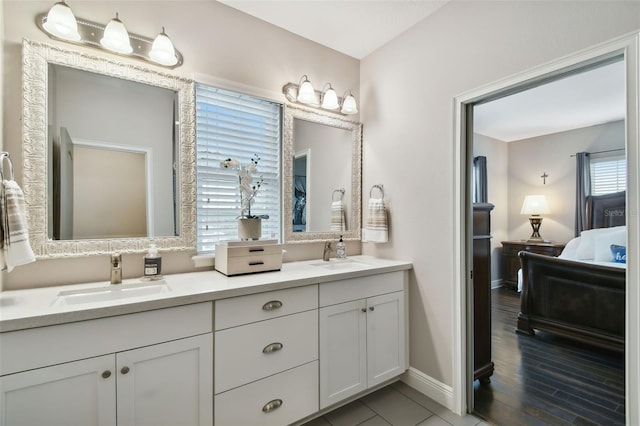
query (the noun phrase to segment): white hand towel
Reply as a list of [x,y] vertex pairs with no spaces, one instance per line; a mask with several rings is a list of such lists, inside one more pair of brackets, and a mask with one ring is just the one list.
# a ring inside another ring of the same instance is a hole
[[16,266],[27,264],[36,261],[35,257],[29,243],[28,228],[26,217],[26,212],[24,195],[18,184],[12,180],[4,180],[2,183],[2,200],[0,203],[0,210],[2,234],[2,241],[1,239],[3,259],[0,262],[3,270],[6,268],[10,273]]
[[370,198],[368,205],[368,216],[364,238],[366,242],[381,243],[388,242],[388,227],[386,207],[382,198]]
[[330,228],[331,231],[344,231],[346,228],[346,217],[344,205],[342,201],[338,200],[339,201],[333,201],[331,205],[331,209]]

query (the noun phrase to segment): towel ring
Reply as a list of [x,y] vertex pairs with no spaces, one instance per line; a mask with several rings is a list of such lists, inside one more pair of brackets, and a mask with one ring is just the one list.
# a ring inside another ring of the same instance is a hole
[[[345,189],[337,189],[333,191],[332,196],[332,201],[342,201],[345,193]],[[338,192],[340,197],[339,200],[336,200],[335,197],[336,192]]]
[[9,173],[10,179],[8,180],[14,180],[14,174],[13,165],[8,152],[3,152],[1,153],[0,154],[0,178],[3,182],[5,180],[4,175],[4,169],[5,159],[8,163],[9,167]]
[[384,192],[383,185],[381,184],[376,184],[372,186],[370,190],[370,197],[371,199],[374,189],[378,189],[380,192],[382,196],[381,198],[384,198]]

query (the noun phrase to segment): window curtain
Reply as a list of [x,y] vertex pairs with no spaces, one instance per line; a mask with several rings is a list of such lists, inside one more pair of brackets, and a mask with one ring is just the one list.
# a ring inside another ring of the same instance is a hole
[[590,154],[587,152],[581,152],[576,154],[576,209],[575,232],[575,237],[579,236],[581,231],[585,229],[586,223],[586,198],[591,192],[590,158]]
[[487,163],[487,160],[485,156],[478,156],[473,158],[473,179],[474,183],[473,188],[474,193],[473,198],[473,203],[488,203]]

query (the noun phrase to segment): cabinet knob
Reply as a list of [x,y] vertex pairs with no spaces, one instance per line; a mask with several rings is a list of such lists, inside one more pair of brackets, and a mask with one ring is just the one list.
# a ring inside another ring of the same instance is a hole
[[269,413],[274,410],[282,406],[283,402],[281,399],[274,399],[263,406],[262,411],[266,413]]
[[362,308],[361,311],[364,313],[366,313],[366,308]]
[[369,311],[374,311],[375,307],[374,306],[370,306],[372,307],[369,307]]
[[110,377],[111,375],[111,371],[107,370],[106,370],[101,374],[102,378],[106,379]]
[[283,344],[278,342],[275,342],[264,347],[262,352],[266,354],[267,354],[278,351],[282,349],[283,349]]
[[277,300],[273,300],[268,302],[263,305],[262,309],[266,311],[270,311],[276,309],[277,309],[283,306],[283,304],[282,302]]
[[122,367],[121,372],[123,374],[127,374],[130,370],[131,369],[127,366],[123,366],[125,367]]

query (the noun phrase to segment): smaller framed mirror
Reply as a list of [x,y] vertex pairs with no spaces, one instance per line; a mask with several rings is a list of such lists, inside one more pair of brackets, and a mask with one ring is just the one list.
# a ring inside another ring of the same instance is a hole
[[341,234],[344,240],[361,240],[361,199],[362,125],[334,114],[319,112],[308,108],[286,105],[284,117],[283,192],[284,241],[288,243],[318,241],[338,238]]

